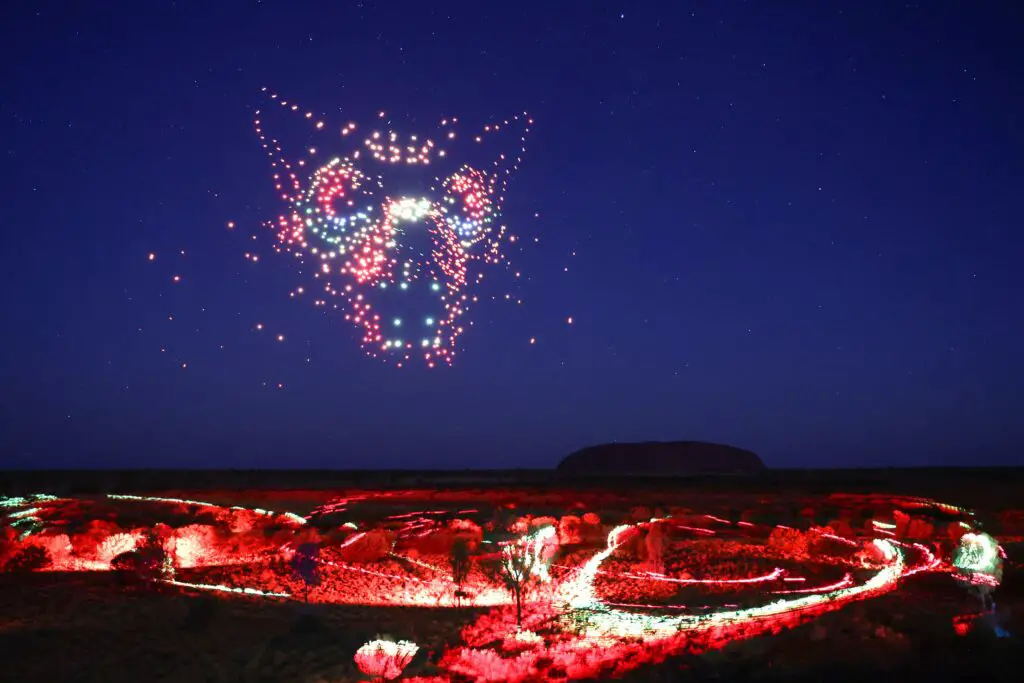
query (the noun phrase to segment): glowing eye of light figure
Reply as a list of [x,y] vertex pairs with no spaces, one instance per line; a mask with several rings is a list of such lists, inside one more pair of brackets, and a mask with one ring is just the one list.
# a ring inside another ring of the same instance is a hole
[[[275,186],[291,210],[271,224],[277,235],[276,250],[316,264],[313,273],[326,295],[344,299],[345,318],[362,331],[362,346],[370,354],[395,360],[399,366],[417,356],[429,367],[453,362],[457,340],[466,327],[459,322],[479,296],[468,290],[484,277],[475,266],[506,262],[504,247],[506,227],[497,223],[508,180],[521,162],[532,120],[524,113],[484,127],[483,134],[466,137],[480,144],[502,130],[520,134],[515,155],[497,154],[482,169],[464,163],[446,177],[432,177],[428,195],[393,199],[378,196],[384,189],[384,178],[369,175],[369,166],[379,164],[385,172],[396,165],[426,167],[448,159],[448,152],[435,139],[413,135],[403,137],[393,130],[371,130],[359,148],[322,164],[316,156],[318,147],[309,147],[310,158],[294,161],[286,157],[279,142],[264,133],[261,111],[256,111],[255,128],[275,170]],[[386,337],[382,321],[390,321],[396,316],[386,314],[387,296],[417,296],[425,288],[425,303],[401,299],[401,304],[430,306],[431,310],[417,313],[416,319],[427,320],[428,333],[413,340]],[[327,128],[316,116],[264,89],[267,97],[287,111],[297,113],[321,132]],[[405,223],[426,223],[416,234],[428,236],[432,245],[425,252],[410,251]],[[437,138],[452,146],[460,141],[455,119],[441,120]],[[357,128],[351,122],[340,129],[343,139]],[[308,164],[317,169],[304,178],[299,172]],[[317,299],[317,305],[326,305],[326,299]],[[509,295],[493,298],[515,299]]]

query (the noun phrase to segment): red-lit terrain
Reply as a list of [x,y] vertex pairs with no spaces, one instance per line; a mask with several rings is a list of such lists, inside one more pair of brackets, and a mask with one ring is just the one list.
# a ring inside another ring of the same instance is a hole
[[[0,680],[57,683],[68,681],[366,681],[360,668],[421,681],[562,681],[617,677],[635,680],[853,680],[885,669],[913,681],[934,673],[969,680],[1018,680],[1022,656],[1013,612],[1021,610],[1020,567],[1013,561],[1024,536],[1024,514],[1001,502],[989,509],[959,507],[955,501],[910,496],[855,494],[709,490],[679,486],[679,490],[524,487],[473,489],[367,489],[336,491],[169,491],[135,494],[8,496],[1,503],[0,641],[6,654]],[[514,593],[502,580],[501,565],[515,557],[524,571],[520,627]],[[461,587],[453,579],[452,556],[456,546],[469,552]],[[414,643],[418,648],[389,643],[355,653],[375,638]],[[409,662],[394,663],[395,648],[409,655]]]

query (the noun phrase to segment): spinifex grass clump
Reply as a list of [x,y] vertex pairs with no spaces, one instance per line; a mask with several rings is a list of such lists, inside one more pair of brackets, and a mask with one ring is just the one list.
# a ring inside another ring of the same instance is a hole
[[354,656],[355,663],[362,672],[376,680],[393,680],[399,677],[419,650],[419,646],[409,641],[403,640],[395,642],[389,639],[380,638],[366,643],[358,649]]

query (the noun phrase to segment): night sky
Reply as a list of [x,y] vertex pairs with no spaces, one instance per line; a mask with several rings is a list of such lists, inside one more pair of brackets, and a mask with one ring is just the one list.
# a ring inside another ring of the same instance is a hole
[[[152,2],[15,4],[2,10],[3,225],[0,366],[0,463],[22,467],[185,467],[476,468],[547,467],[575,448],[607,441],[698,439],[747,447],[777,468],[1022,463],[1024,459],[1024,323],[1020,183],[1024,176],[1024,52],[1018,47],[1023,16],[1016,3],[778,2]],[[308,281],[290,257],[272,252],[273,232],[261,225],[286,211],[253,127],[254,110],[267,107],[264,86],[324,117],[323,148],[347,155],[339,129],[349,121],[372,127],[380,110],[405,134],[430,129],[446,115],[477,127],[526,110],[534,120],[523,162],[510,180],[502,217],[518,241],[508,270],[491,266],[451,367],[397,366],[366,356],[344,315],[288,294]],[[258,246],[258,264],[243,257]]]

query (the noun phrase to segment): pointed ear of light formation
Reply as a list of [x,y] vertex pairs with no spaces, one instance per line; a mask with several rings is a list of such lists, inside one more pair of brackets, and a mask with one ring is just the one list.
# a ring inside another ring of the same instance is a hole
[[[382,128],[364,131],[352,121],[336,129],[312,112],[264,88],[268,106],[255,114],[255,130],[272,163],[274,187],[289,209],[267,225],[276,233],[275,250],[295,256],[312,279],[310,290],[316,306],[338,309],[362,333],[362,346],[371,355],[394,361],[400,366],[418,358],[429,367],[452,363],[467,311],[480,300],[478,290],[486,267],[507,261],[507,246],[517,240],[500,220],[508,182],[521,163],[532,121],[525,112],[475,130],[461,130],[458,118],[445,118],[428,134],[400,135],[382,111],[377,118]],[[280,109],[304,121],[323,143],[308,145],[304,157],[289,159],[280,140],[268,131],[267,114]],[[291,296],[306,295],[306,286],[299,286]],[[338,148],[337,156],[323,156],[330,148]]]

